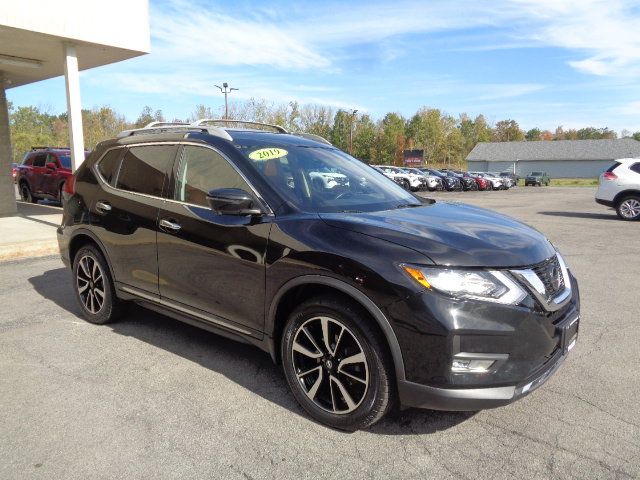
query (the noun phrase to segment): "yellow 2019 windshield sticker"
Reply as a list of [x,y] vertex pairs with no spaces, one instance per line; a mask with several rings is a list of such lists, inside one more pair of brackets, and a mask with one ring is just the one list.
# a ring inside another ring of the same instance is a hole
[[254,151],[249,154],[249,158],[253,160],[267,160],[280,158],[286,156],[288,153],[288,151],[283,149],[277,148],[263,148]]

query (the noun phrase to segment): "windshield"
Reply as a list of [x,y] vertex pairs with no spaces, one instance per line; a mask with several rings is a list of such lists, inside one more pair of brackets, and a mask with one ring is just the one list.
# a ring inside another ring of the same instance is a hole
[[540,172],[533,172],[532,171],[531,176],[542,176],[542,173]]
[[283,145],[240,145],[240,150],[259,174],[263,176],[285,199],[301,210],[321,213],[340,212],[368,212],[423,205],[421,201],[388,178],[366,164],[336,149],[327,147]]

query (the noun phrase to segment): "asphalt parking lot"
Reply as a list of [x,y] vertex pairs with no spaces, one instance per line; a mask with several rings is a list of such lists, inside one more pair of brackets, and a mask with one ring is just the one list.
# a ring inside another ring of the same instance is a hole
[[394,414],[368,430],[349,434],[331,430],[308,419],[289,393],[279,368],[262,352],[135,307],[125,320],[109,326],[93,326],[81,320],[68,274],[55,256],[0,264],[0,479],[32,478],[221,478],[230,479],[297,478],[465,478],[469,479],[532,478],[638,478],[640,474],[640,346],[638,275],[640,268],[640,224],[618,221],[614,212],[594,203],[595,188],[518,188],[504,192],[478,192],[426,194],[439,199],[468,202],[507,213],[541,230],[562,252],[581,285],[582,321],[578,344],[555,376],[531,395],[507,407],[473,413],[456,413],[409,410]]

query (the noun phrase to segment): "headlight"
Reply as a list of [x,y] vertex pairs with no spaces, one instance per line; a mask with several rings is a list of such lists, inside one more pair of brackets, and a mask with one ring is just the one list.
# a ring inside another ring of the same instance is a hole
[[401,265],[405,272],[416,282],[425,287],[455,298],[482,300],[497,303],[515,305],[521,302],[528,295],[521,287],[505,274],[499,271],[465,270],[430,267],[424,267],[408,265]]

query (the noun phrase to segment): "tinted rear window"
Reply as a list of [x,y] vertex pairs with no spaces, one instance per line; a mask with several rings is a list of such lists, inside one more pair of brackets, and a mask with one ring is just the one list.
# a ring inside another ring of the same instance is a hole
[[122,155],[122,149],[118,148],[107,152],[103,158],[98,162],[97,167],[100,174],[106,182],[113,186],[120,164],[120,159]]
[[630,166],[630,170],[631,170],[637,173],[640,173],[640,162],[636,163],[635,163]]
[[615,162],[605,171],[608,172],[613,172],[620,164],[619,162]]
[[174,145],[150,145],[150,146],[131,147],[125,154],[122,160],[117,180],[116,187],[128,191],[160,197],[162,197],[164,187],[167,182],[167,172],[170,162],[173,162],[178,147]]

